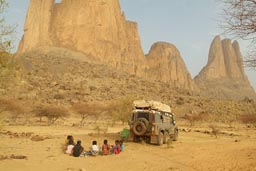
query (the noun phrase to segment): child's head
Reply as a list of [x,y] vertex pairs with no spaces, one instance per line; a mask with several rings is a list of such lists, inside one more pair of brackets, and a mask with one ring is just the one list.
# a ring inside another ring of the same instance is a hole
[[79,145],[81,145],[81,140],[78,140],[77,143]]
[[103,143],[106,144],[108,144],[108,140],[105,139]]
[[119,140],[115,140],[115,144],[119,144],[120,143]]
[[97,145],[97,141],[94,140],[92,143],[92,145]]
[[68,145],[73,145],[74,143],[75,142],[71,139],[68,140]]
[[123,140],[120,140],[120,144],[123,144]]

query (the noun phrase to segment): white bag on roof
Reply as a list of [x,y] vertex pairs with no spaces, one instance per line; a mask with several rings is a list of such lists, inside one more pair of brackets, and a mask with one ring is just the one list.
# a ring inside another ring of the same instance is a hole
[[135,108],[150,108],[154,110],[157,110],[165,112],[171,113],[171,109],[170,106],[169,106],[158,101],[149,100],[151,101],[143,100],[137,100],[133,102]]

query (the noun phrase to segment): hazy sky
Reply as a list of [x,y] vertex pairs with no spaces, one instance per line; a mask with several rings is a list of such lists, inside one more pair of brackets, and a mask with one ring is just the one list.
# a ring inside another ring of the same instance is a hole
[[[208,53],[211,42],[215,36],[222,33],[224,31],[219,28],[218,21],[221,20],[220,13],[222,5],[219,0],[143,0],[120,0],[122,10],[124,11],[128,20],[136,21],[138,24],[139,32],[144,52],[146,55],[154,42],[161,41],[165,41],[174,44],[179,50],[186,64],[188,69],[194,78],[206,64],[208,59]],[[23,33],[23,27],[28,6],[30,0],[8,0],[9,4],[9,8],[6,17],[7,22],[18,24],[17,37],[17,41],[18,43]],[[246,72],[250,80],[252,86],[256,89],[256,72],[251,70]],[[245,55],[247,42],[238,39],[242,53]],[[55,0],[58,2],[61,0]],[[224,38],[226,37],[222,36],[220,37]]]

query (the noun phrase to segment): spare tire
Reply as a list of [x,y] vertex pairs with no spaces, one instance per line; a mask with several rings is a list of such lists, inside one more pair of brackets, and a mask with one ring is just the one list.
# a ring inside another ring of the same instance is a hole
[[147,129],[145,124],[144,123],[140,121],[136,121],[134,124],[132,129],[135,135],[141,136],[142,135],[146,132]]
[[138,118],[138,121],[143,122],[145,125],[147,129],[149,125],[149,121],[145,118]]

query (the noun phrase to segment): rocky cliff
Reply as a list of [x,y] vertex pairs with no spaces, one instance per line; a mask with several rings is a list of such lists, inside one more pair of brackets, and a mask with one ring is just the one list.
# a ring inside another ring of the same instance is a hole
[[24,53],[46,46],[64,48],[76,51],[81,52],[98,62],[108,64],[123,71],[143,77],[148,76],[148,78],[161,81],[172,84],[172,86],[188,89],[192,89],[194,85],[190,75],[178,51],[173,45],[161,44],[155,44],[146,59],[141,46],[140,36],[139,38],[137,23],[126,20],[125,15],[121,11],[120,5],[118,0],[62,0],[61,3],[57,3],[53,0],[31,0],[27,15],[24,31],[24,35],[19,48],[19,53]]
[[255,93],[249,82],[247,77],[244,72],[242,57],[239,45],[237,41],[235,41],[232,43],[230,39],[221,40],[220,36],[216,36],[212,43],[209,51],[208,62],[207,64],[194,79],[196,83],[201,89],[203,94],[208,95],[220,97],[235,98],[242,98],[246,96],[251,97],[255,97]]
[[24,35],[20,45],[19,52],[24,53],[43,46],[52,46],[65,48],[81,52],[100,62],[107,63],[115,67],[120,68],[133,74],[141,75],[145,58],[144,57],[137,28],[137,24],[126,20],[124,15],[121,11],[118,0],[99,0],[95,1],[89,0],[64,0],[60,3],[55,4],[55,0],[31,0],[27,15],[24,31]]
[[153,44],[150,50],[148,55],[146,56],[148,67],[148,68],[146,72],[149,79],[158,80],[176,86],[174,87],[179,87],[192,90],[195,90],[196,88],[189,72],[177,48],[173,45],[169,43],[162,42],[158,42],[158,43]]

